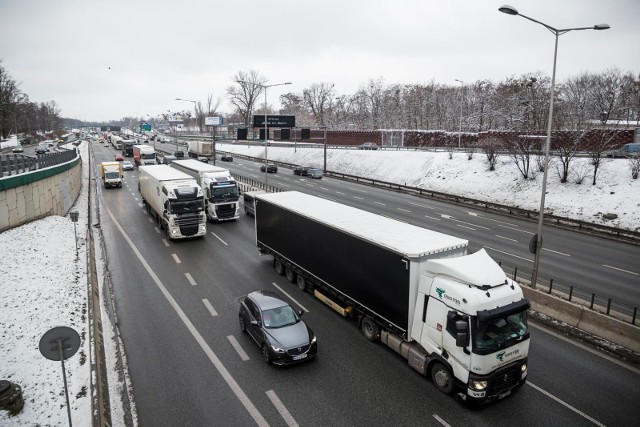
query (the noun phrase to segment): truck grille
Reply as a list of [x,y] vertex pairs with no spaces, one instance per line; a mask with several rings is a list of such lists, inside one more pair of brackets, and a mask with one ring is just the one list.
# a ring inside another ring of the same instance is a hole
[[503,392],[513,388],[517,385],[520,380],[520,364],[516,364],[516,365],[508,367],[502,371],[496,372],[490,382],[490,394],[493,395],[499,394]]
[[231,218],[235,216],[235,210],[236,212],[235,204],[226,204],[224,205],[220,205],[216,206],[216,214],[219,219],[222,219]]
[[181,234],[185,236],[189,236],[197,234],[198,232],[199,225],[201,221],[201,214],[186,214],[184,215],[178,216],[175,218],[175,222],[180,228]]

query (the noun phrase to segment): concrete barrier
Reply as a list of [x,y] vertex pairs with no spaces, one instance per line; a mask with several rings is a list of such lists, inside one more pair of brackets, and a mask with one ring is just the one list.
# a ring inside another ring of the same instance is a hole
[[640,327],[627,323],[577,304],[562,299],[525,286],[521,286],[524,294],[530,301],[532,309],[571,326],[624,347],[640,354]]
[[0,232],[50,215],[66,215],[75,202],[82,187],[82,167],[80,155],[74,159],[65,163],[17,175],[0,178]]

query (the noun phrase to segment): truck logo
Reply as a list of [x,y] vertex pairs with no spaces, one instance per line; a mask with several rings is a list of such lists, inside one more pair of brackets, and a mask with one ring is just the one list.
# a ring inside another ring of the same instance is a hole
[[438,297],[441,299],[443,299],[443,295],[447,291],[441,288],[437,288],[435,289],[438,294]]
[[456,298],[446,295],[446,290],[441,288],[437,288],[434,290],[438,293],[438,297],[441,299],[446,299],[456,304],[456,305],[460,305],[460,301]]
[[506,352],[504,351],[501,352],[496,355],[496,357],[497,359],[502,362],[504,360],[504,356]]
[[514,349],[508,353],[506,351],[502,351],[497,354],[496,353],[496,358],[501,362],[505,360],[505,358],[510,358],[508,357],[514,356],[519,354],[519,349]]

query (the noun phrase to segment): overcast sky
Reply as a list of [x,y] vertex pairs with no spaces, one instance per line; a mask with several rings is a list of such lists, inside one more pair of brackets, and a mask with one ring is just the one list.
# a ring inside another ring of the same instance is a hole
[[[62,116],[88,120],[111,120],[129,116],[157,115],[167,111],[192,110],[193,104],[174,100],[178,97],[205,102],[208,92],[223,99],[222,112],[232,112],[225,95],[237,71],[257,70],[272,84],[290,81],[293,85],[269,88],[268,105],[277,107],[279,94],[301,91],[314,83],[334,83],[337,94],[352,94],[370,79],[382,78],[385,84],[434,82],[455,85],[455,78],[468,82],[487,79],[497,82],[509,76],[538,71],[551,75],[555,37],[546,28],[522,18],[498,12],[503,1],[483,0],[315,0],[248,0],[242,1],[190,0],[175,1],[159,0],[0,0],[0,58],[5,69],[34,102],[56,101]],[[640,73],[640,0],[505,0],[523,14],[556,28],[586,27],[607,22],[611,30],[571,32],[560,37],[557,76],[559,81],[583,72],[598,72],[617,67],[624,72]]]

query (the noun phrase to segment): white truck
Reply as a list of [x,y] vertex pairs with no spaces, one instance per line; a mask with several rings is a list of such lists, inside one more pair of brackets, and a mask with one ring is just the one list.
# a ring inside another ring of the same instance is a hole
[[206,232],[206,219],[204,209],[204,201],[202,189],[192,177],[166,165],[139,166],[139,189],[148,212],[156,218],[159,228],[166,230],[167,237],[171,239],[178,239],[204,236]]
[[146,145],[133,145],[133,154],[134,162],[138,165],[156,165],[156,153],[153,147]]
[[188,156],[195,158],[202,157],[213,158],[213,147],[212,142],[208,141],[188,141],[187,146]]
[[197,180],[203,191],[206,202],[206,214],[208,219],[212,221],[222,221],[239,219],[239,200],[240,194],[237,182],[231,175],[230,170],[212,165],[193,159],[186,160],[175,160],[171,162],[171,167],[188,174]]
[[101,176],[105,188],[110,188],[115,187],[122,188],[122,183],[123,171],[121,162],[113,161],[115,162],[102,162],[100,165]]
[[465,402],[486,402],[506,397],[526,382],[530,336],[527,324],[527,311],[530,305],[518,284],[508,278],[500,267],[483,249],[467,255],[467,240],[429,230],[307,194],[291,191],[255,195],[256,240],[260,253],[272,255],[275,270],[303,290],[310,292],[328,306],[346,317],[354,317],[366,338],[372,341],[380,341],[405,358],[413,369],[431,378],[436,388],[448,395],[455,391]]

